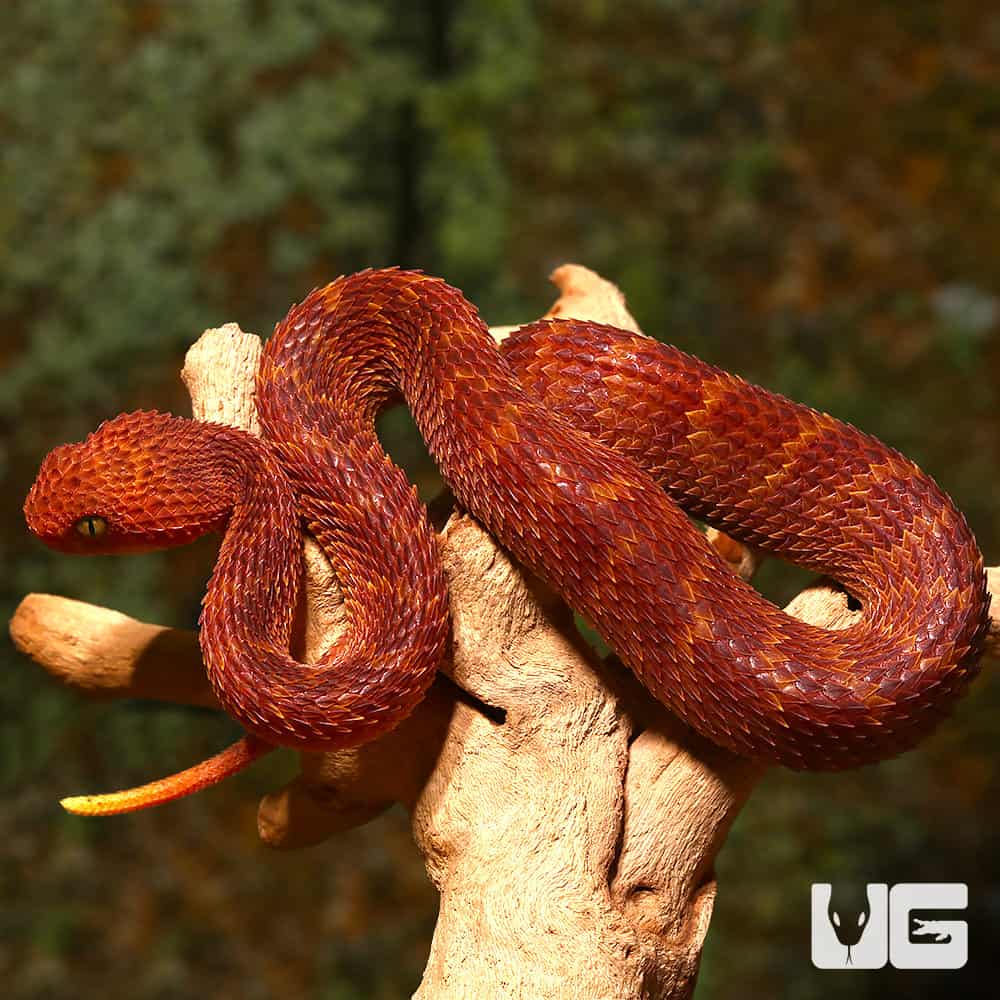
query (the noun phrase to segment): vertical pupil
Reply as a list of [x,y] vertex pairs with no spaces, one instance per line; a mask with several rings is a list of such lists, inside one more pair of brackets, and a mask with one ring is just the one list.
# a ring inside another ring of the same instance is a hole
[[95,523],[93,518],[87,518],[88,530],[91,537],[96,537],[96,530]]

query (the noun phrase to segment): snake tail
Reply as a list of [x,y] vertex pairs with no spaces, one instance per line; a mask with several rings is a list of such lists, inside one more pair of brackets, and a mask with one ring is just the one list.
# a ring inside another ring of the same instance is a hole
[[246,735],[226,749],[190,768],[167,777],[139,786],[117,792],[66,797],[59,804],[70,813],[83,816],[105,816],[137,811],[181,798],[216,784],[241,771],[275,748],[251,735]]

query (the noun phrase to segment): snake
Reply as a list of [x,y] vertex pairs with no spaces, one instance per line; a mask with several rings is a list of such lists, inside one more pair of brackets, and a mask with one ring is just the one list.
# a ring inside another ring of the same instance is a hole
[[[376,434],[376,417],[402,397],[457,503],[595,629],[649,692],[696,732],[735,754],[799,770],[842,770],[887,759],[914,747],[945,717],[976,675],[990,607],[983,560],[968,524],[944,491],[907,457],[853,426],[752,384],[650,337],[591,321],[552,318],[521,327],[498,346],[474,306],[447,282],[422,272],[387,268],[343,276],[295,304],[265,344],[255,384],[261,438],[231,427],[146,410],[114,417],[80,443],[60,446],[45,457],[25,503],[26,524],[48,546],[71,553],[143,551],[187,542],[211,530],[223,533],[218,558],[202,602],[200,644],[208,679],[222,707],[247,734],[212,760],[138,789],[63,801],[73,811],[99,813],[144,807],[218,781],[275,746],[318,752],[356,746],[388,732],[416,708],[437,672],[451,641],[447,586],[434,532],[412,485],[386,454]],[[824,629],[786,614],[732,572],[691,519],[714,525],[732,538],[837,580],[862,607],[859,619],[844,629]],[[349,627],[317,661],[301,664],[289,652],[294,611],[300,592],[302,528],[312,534],[330,559],[343,591]]]

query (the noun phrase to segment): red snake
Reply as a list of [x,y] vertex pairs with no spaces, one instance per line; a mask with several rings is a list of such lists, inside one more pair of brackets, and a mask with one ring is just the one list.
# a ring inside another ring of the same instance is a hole
[[[231,428],[146,411],[118,416],[81,443],[56,448],[45,460],[25,504],[27,523],[45,543],[68,552],[122,552],[179,544],[212,529],[225,532],[204,601],[200,638],[207,674],[222,706],[250,735],[212,761],[133,792],[69,801],[80,812],[118,811],[162,801],[219,779],[275,745],[318,751],[359,744],[391,729],[419,703],[444,655],[449,635],[447,594],[432,530],[412,487],[382,451],[374,418],[401,393],[456,499],[517,558],[588,619],[651,693],[702,735],[736,753],[795,768],[833,770],[879,761],[913,747],[945,715],[976,673],[989,604],[982,558],[966,522],[941,489],[905,457],[855,428],[751,384],[652,339],[593,322],[553,319],[524,326],[499,348],[463,294],[430,275],[391,269],[342,277],[294,306],[265,347],[256,385],[263,440]],[[681,508],[740,540],[836,578],[865,608],[861,621],[843,631],[822,630],[784,614],[728,570]],[[344,591],[351,627],[318,663],[301,665],[288,652],[300,572],[300,519],[329,555]]]

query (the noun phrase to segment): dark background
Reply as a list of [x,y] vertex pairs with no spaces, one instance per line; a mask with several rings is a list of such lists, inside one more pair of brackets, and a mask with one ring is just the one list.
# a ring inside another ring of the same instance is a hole
[[[213,556],[213,541],[158,556],[89,560],[55,556],[27,538],[19,508],[43,453],[120,411],[147,405],[187,412],[177,373],[185,349],[205,327],[232,320],[263,334],[313,286],[367,265],[418,265],[460,286],[494,324],[532,319],[552,301],[545,275],[564,260],[587,264],[620,284],[645,331],[862,426],[914,457],[947,488],[967,515],[991,564],[1000,562],[1000,508],[995,471],[1000,453],[1000,8],[989,2],[645,2],[488,0],[484,2],[72,2],[6,2],[0,15],[0,456],[4,613],[31,589],[67,594],[170,625],[192,626]],[[149,813],[95,822],[68,817],[56,806],[59,796],[136,784],[186,765],[226,744],[236,727],[211,713],[149,704],[90,705],[55,688],[6,641],[1,650],[0,979],[8,996],[398,998],[417,986],[437,907],[400,812],[308,852],[275,855],[255,841],[256,797],[293,773],[291,754],[268,761],[218,789]],[[938,735],[900,761],[832,777],[773,772],[745,810],[719,860],[720,894],[697,996],[815,997],[994,996],[1000,914],[997,683],[988,672]],[[809,965],[809,883],[825,881],[968,881],[972,956],[962,973],[819,973]],[[389,420],[385,437],[426,491],[435,481],[402,418]],[[769,565],[762,588],[783,601],[803,579]]]

